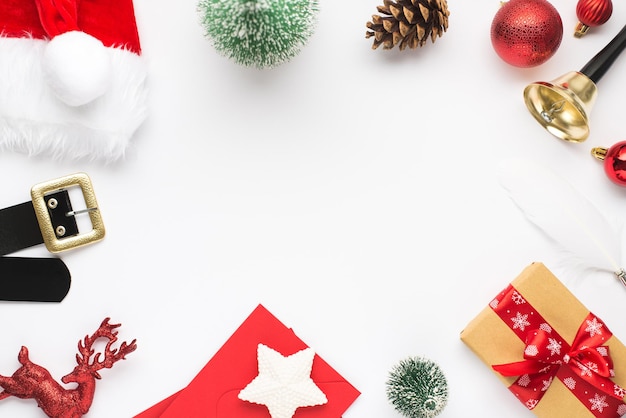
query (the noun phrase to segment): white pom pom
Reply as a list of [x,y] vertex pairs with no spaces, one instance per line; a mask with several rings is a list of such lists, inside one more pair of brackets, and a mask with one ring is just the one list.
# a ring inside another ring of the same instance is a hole
[[54,37],[47,46],[43,58],[43,69],[47,82],[59,99],[71,106],[79,106],[90,102],[104,94],[108,87],[111,75],[111,63],[105,47],[101,41],[83,32],[77,31],[70,31]]

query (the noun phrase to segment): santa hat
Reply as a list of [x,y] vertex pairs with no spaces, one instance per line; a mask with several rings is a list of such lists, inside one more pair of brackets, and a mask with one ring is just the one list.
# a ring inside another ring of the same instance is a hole
[[122,156],[133,134],[146,117],[146,67],[142,56],[132,0],[0,0],[0,147],[30,154],[48,154],[59,157],[100,159],[113,160]]

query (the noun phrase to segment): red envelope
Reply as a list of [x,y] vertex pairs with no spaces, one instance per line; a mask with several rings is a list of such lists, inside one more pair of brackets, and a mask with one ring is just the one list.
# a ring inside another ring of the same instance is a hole
[[[187,387],[134,417],[137,418],[234,418],[270,418],[267,406],[250,403],[239,399],[237,394],[258,375],[257,346],[261,343],[279,352],[284,356],[288,356],[308,347],[305,343],[260,304],[219,350]],[[339,418],[361,393],[357,390],[320,357],[316,354],[313,361],[311,378],[327,397],[328,401],[325,405],[298,408],[293,418]]]

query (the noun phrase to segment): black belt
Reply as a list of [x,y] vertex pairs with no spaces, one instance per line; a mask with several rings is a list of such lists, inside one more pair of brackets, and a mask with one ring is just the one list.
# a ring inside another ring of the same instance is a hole
[[[105,231],[91,182],[88,176],[82,172],[35,185],[31,190],[31,201],[0,209],[0,256],[9,254],[43,243],[51,253],[57,253],[86,245],[100,240],[104,237]],[[0,296],[0,300],[17,301],[61,302],[68,293],[71,281],[70,273],[63,261],[59,258],[0,257]],[[69,190],[73,187],[80,187],[87,209],[73,210]],[[92,229],[84,234],[79,231],[76,215],[88,213],[91,223]]]

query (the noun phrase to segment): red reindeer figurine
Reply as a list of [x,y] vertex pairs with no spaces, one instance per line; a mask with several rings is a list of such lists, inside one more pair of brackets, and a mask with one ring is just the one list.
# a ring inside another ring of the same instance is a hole
[[[95,333],[91,337],[87,336],[78,343],[77,365],[72,372],[60,379],[65,384],[72,382],[78,383],[76,388],[66,389],[56,382],[46,369],[30,361],[27,347],[22,347],[17,357],[22,366],[10,377],[0,376],[0,387],[4,389],[0,394],[0,400],[13,396],[20,398],[30,398],[35,399],[44,412],[51,418],[79,418],[87,413],[92,403],[95,390],[96,379],[101,379],[98,370],[105,368],[111,368],[116,361],[125,359],[125,356],[136,349],[136,339],[129,344],[123,342],[118,349],[110,348],[117,340],[117,333],[116,329],[122,324],[109,324],[109,318],[106,318]],[[96,340],[101,338],[109,339],[103,353],[95,353],[93,346]]]

